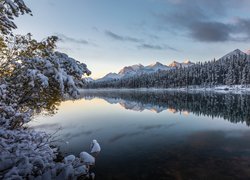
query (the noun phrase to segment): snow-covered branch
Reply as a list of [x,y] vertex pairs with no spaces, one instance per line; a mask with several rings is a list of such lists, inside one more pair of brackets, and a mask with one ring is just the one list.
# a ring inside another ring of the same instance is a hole
[[0,32],[4,34],[8,34],[11,33],[12,30],[17,28],[17,27],[13,21],[15,17],[19,17],[20,15],[27,14],[31,14],[31,10],[27,7],[23,1],[24,0],[0,0],[0,24],[1,24],[0,28]]
[[[2,47],[0,63],[0,156],[0,178],[26,178],[31,179],[39,176],[43,178],[70,177],[76,177],[89,174],[89,161],[83,161],[78,158],[74,162],[74,166],[64,162],[56,163],[54,160],[57,150],[51,147],[51,141],[52,135],[27,129],[22,127],[25,123],[29,122],[34,114],[46,110],[52,114],[56,108],[56,105],[62,101],[66,95],[75,98],[79,95],[78,86],[84,83],[83,76],[91,73],[85,64],[74,59],[63,53],[54,51],[55,45],[57,38],[53,36],[41,42],[32,39],[30,34],[23,36],[14,36],[4,41],[5,46]],[[91,155],[88,156],[94,159]]]

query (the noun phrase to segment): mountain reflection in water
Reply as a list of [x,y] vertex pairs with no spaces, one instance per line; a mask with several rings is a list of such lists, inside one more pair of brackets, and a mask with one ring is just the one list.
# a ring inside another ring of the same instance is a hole
[[126,91],[85,91],[82,93],[82,97],[90,100],[97,97],[105,100],[111,104],[120,104],[123,108],[136,111],[140,111],[149,110],[158,113],[167,110],[171,112],[175,113],[179,112],[187,115],[191,112],[196,115],[208,116],[213,118],[218,117],[228,120],[233,123],[244,122],[248,125],[250,125],[250,94],[232,94],[228,93],[200,92],[194,92],[190,93],[186,92],[170,91],[146,91],[128,90]]
[[37,117],[35,121],[31,123],[32,127],[44,130],[48,132],[54,132],[59,126],[61,129],[56,137],[62,141],[56,143],[64,154],[73,154],[78,155],[81,151],[89,149],[89,143],[93,139],[97,139],[101,146],[102,150],[96,161],[96,179],[107,180],[113,179],[124,180],[137,179],[141,180],[162,179],[224,179],[250,179],[250,127],[250,95],[244,94],[198,93],[177,92],[173,91],[142,91],[134,90],[92,91],[82,90],[80,99],[75,101],[69,100],[61,103],[56,114],[52,116],[43,116]]

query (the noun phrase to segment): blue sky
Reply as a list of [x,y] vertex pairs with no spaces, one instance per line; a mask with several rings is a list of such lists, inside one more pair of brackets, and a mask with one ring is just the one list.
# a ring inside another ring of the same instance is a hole
[[57,35],[61,39],[58,45],[58,49],[66,53],[80,61],[86,63],[92,72],[92,77],[97,78],[102,76],[110,72],[117,72],[124,66],[140,63],[144,65],[151,64],[158,61],[164,64],[168,64],[175,60],[182,62],[187,59],[195,62],[200,61],[205,61],[220,57],[228,52],[238,48],[244,51],[250,49],[250,14],[249,10],[250,4],[250,0],[72,0],[41,0],[37,1],[33,0],[25,0],[26,4],[32,9],[33,16],[24,15],[16,19],[16,23],[19,28],[14,32],[24,34],[31,32],[34,37],[41,40],[50,35]]

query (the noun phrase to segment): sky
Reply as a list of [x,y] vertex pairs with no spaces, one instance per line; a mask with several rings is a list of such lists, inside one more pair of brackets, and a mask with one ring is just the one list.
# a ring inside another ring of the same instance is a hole
[[33,16],[25,15],[16,19],[15,22],[18,28],[14,33],[21,34],[32,33],[35,39],[41,40],[51,35],[56,35],[61,39],[58,43],[58,51],[63,52],[76,59],[87,64],[88,68],[92,71],[91,77],[96,78],[101,77],[110,72],[118,72],[122,67],[140,63],[146,65],[154,63],[158,61],[164,64],[170,64],[173,60],[181,62],[189,59],[193,62],[206,61],[221,57],[227,53],[237,48],[246,51],[250,49],[250,0],[70,0],[24,0],[27,6],[32,10]]

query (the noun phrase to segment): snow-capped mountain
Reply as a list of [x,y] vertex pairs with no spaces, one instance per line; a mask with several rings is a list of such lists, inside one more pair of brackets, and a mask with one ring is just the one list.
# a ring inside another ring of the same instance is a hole
[[[195,64],[187,60],[187,61],[180,63],[176,61],[173,62],[169,65],[165,65],[158,62],[154,64],[149,65],[145,66],[141,65],[136,65],[124,67],[118,74],[115,73],[111,75],[117,77],[117,80],[108,79],[109,74],[102,78],[103,81],[99,83],[95,81],[92,83],[86,84],[86,88],[183,88],[197,86],[206,87],[210,87],[223,86],[230,87],[236,85],[245,87],[250,84],[250,72],[248,71],[250,68],[250,55],[241,51],[237,49],[233,51],[216,60],[213,60],[205,62],[200,62]],[[134,106],[136,110],[139,107]],[[213,78],[218,77],[220,78]]]
[[137,65],[127,66],[125,67],[120,70],[118,74],[122,76],[129,75],[137,74],[135,73],[143,69],[144,67],[144,66],[140,64],[135,64]]
[[95,80],[94,79],[90,77],[86,77],[83,79],[87,82],[91,82]]
[[246,51],[246,54],[250,56],[250,49]]
[[188,67],[193,65],[196,64],[188,60],[184,61],[182,64],[181,62],[182,67]]
[[[177,111],[174,109],[168,109],[168,106],[158,105],[154,103],[143,103],[136,101],[126,99],[122,98],[112,97],[112,95],[111,94],[107,94],[104,91],[104,94],[100,96],[98,96],[106,101],[111,104],[118,104],[124,108],[128,110],[137,111],[141,111],[139,112],[146,110],[153,111],[151,112],[159,113],[163,111],[168,110],[174,113]],[[95,92],[87,92],[83,94],[82,94],[85,100],[90,100],[97,96],[95,96]],[[111,95],[111,97],[108,96]],[[88,95],[86,94],[89,93]]]
[[233,50],[235,51],[230,52],[219,59],[220,60],[224,60],[233,58],[233,56],[239,57],[242,56],[246,56],[247,54],[238,49]]
[[179,67],[177,68],[184,67],[188,67],[194,65],[194,63],[190,62],[192,61],[187,60],[182,63],[180,63],[176,61],[174,61],[170,64],[168,65],[171,67]]
[[156,72],[160,70],[168,70],[171,68],[167,66],[160,63],[161,62],[157,62],[154,64],[152,64],[145,67],[144,70],[150,70]]
[[154,63],[147,66],[144,66],[140,64],[138,64],[130,66],[126,66],[120,70],[118,74],[116,73],[110,73],[101,78],[96,81],[104,81],[115,80],[123,78],[130,77],[136,75],[145,74],[154,73],[158,71],[167,71],[174,68],[181,67],[188,67],[192,65],[194,65],[195,64],[189,61],[186,61],[182,63],[180,63],[175,61],[169,65],[165,65],[159,62]]
[[171,67],[180,67],[181,65],[182,64],[176,61],[174,61],[168,65]]
[[[188,60],[185,61],[181,63],[176,61],[174,61],[168,65],[165,65],[159,62],[145,66],[144,66],[141,64],[137,64],[129,66],[126,66],[119,71],[119,73],[110,73],[101,78],[95,81],[107,81],[118,80],[122,78],[125,78],[137,75],[154,73],[158,71],[166,71],[177,68],[187,68],[195,64],[195,63],[192,62]],[[248,56],[249,60],[250,58],[250,50],[249,50],[245,53],[238,49],[233,50],[235,51],[230,52],[217,60],[221,60],[232,59],[233,57],[237,57]]]
[[108,74],[101,78],[96,81],[103,81],[114,80],[119,79],[123,76],[122,75],[115,73],[108,73]]

